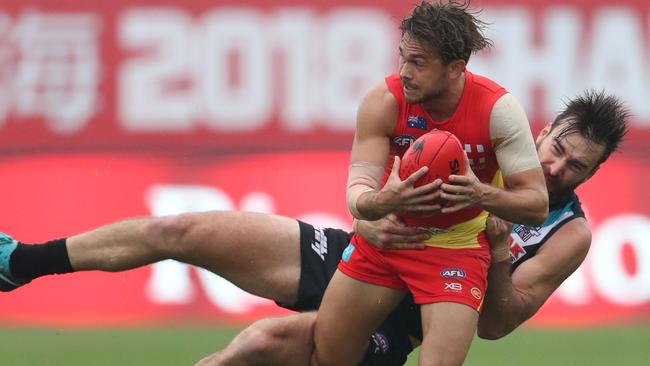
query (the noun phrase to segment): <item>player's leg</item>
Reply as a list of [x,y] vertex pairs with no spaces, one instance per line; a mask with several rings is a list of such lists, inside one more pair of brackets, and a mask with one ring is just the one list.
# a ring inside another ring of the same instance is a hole
[[415,305],[411,296],[407,294],[397,307],[389,315],[383,322],[371,335],[368,346],[360,366],[400,366],[405,364],[409,355],[413,349],[421,343],[422,335],[422,327],[420,319],[420,309],[419,305]]
[[[16,245],[9,239],[0,240],[0,273],[18,284],[46,274],[86,270],[120,271],[134,268],[168,258],[203,267],[233,281],[238,286],[252,293],[291,304],[296,299],[300,274],[300,228],[296,220],[278,216],[254,213],[214,211],[156,218],[136,218],[115,223],[60,241],[51,242],[44,245]],[[65,265],[64,261],[68,261],[69,271],[59,271]],[[59,272],[50,270],[55,267]]]
[[[416,302],[421,304],[423,340],[420,350],[419,365],[440,366],[461,365],[467,354],[477,327],[479,311],[487,284],[487,271],[489,263],[489,254],[486,247],[471,249],[450,249],[430,247],[425,249],[419,258],[401,253],[397,253],[391,256],[400,258],[390,261],[395,265],[402,265],[401,270]],[[407,271],[410,268],[416,268],[420,264],[420,270]]]
[[264,319],[257,321],[245,329],[230,342],[227,347],[200,360],[196,366],[243,366],[266,365],[301,366],[308,365],[313,348],[313,332],[316,319],[316,312],[310,312],[290,315],[285,317]]
[[321,366],[335,366],[356,365],[362,360],[372,331],[378,327],[386,317],[397,305],[404,296],[402,291],[371,284],[357,280],[337,271],[333,277],[325,293],[317,318],[314,336],[315,347],[311,364]]
[[[309,312],[282,317],[265,319],[256,322],[241,332],[227,347],[204,358],[197,364],[201,366],[226,365],[307,365],[313,348],[313,331],[316,318],[316,312]],[[367,342],[367,348],[360,366],[399,366],[405,363],[414,346],[420,344],[422,327],[420,320],[420,307],[414,304],[411,297],[407,296],[382,324],[379,328],[374,331]]]
[[300,229],[296,220],[280,216],[245,212],[214,211],[202,213],[191,213],[167,217],[148,219],[131,225],[128,220],[113,227],[107,227],[72,237],[67,241],[71,265],[78,270],[93,269],[117,271],[135,267],[165,259],[173,259],[207,269],[231,281],[240,288],[260,296],[288,302],[295,301],[300,273]]
[[478,312],[467,305],[450,302],[441,302],[421,306],[423,333],[424,338],[420,350],[419,366],[443,366],[462,365],[473,339],[478,319]]

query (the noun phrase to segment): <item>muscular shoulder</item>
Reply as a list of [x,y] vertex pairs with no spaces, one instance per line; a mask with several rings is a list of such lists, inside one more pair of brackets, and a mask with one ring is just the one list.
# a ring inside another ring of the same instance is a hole
[[545,266],[549,272],[553,273],[553,277],[555,277],[562,281],[576,269],[582,262],[586,256],[590,247],[592,236],[591,231],[585,219],[580,217],[572,220],[561,226],[543,246],[539,249],[534,258]]
[[592,234],[587,222],[583,217],[578,217],[564,224],[550,239],[551,239],[548,243],[541,247],[538,253],[543,253],[555,249],[563,249],[567,250],[567,254],[575,254],[582,253],[586,254],[591,244]]
[[490,115],[490,136],[501,170],[506,177],[519,172],[540,167],[540,165],[528,119],[522,106],[512,94],[507,93],[500,97],[494,105]]
[[359,106],[357,114],[357,129],[365,129],[369,128],[379,130],[388,135],[393,131],[397,118],[397,113],[398,107],[396,98],[389,89],[386,82],[382,81],[372,86],[365,94]]

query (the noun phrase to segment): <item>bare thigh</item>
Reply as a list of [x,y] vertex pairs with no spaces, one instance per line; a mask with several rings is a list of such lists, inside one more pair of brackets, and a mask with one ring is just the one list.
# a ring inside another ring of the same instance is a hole
[[265,214],[241,212],[210,212],[203,214],[197,225],[188,233],[188,240],[193,243],[191,250],[186,251],[177,259],[209,270],[229,280],[242,289],[256,295],[291,304],[296,300],[300,276],[300,229],[297,221],[286,217]]
[[341,272],[337,271],[329,284],[318,312],[314,335],[315,349],[312,365],[333,366],[356,365],[362,358],[368,345],[369,336],[398,304],[404,296],[403,292],[388,288],[374,285],[351,278]]
[[224,211],[193,213],[164,217],[130,219],[114,223],[68,238],[67,247],[70,260],[74,270],[98,270],[115,272],[135,268],[165,259],[173,259],[204,268],[228,279],[241,288],[256,295],[287,303],[293,303],[297,296],[300,273],[300,230],[297,220],[279,216],[256,213]]
[[420,348],[419,366],[431,365],[442,366],[461,365],[466,357],[474,335],[478,318],[478,312],[466,305],[449,302],[441,302],[421,306],[423,330],[423,341]]

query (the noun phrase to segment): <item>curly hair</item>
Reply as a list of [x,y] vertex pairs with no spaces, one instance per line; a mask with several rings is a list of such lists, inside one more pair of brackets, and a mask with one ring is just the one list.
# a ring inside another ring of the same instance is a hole
[[551,126],[551,130],[560,128],[556,138],[561,138],[569,134],[578,133],[588,141],[586,142],[606,146],[603,155],[598,162],[597,166],[608,159],[612,152],[616,151],[627,132],[629,128],[628,120],[631,116],[630,112],[620,99],[613,95],[609,95],[602,91],[588,89],[577,97],[568,101],[565,108],[556,118]]
[[446,1],[438,0],[434,2],[423,1],[415,7],[411,14],[403,19],[400,26],[403,35],[408,35],[437,54],[446,66],[454,60],[463,60],[468,63],[471,54],[492,46],[492,41],[484,36],[483,32],[487,24],[475,17],[476,12],[472,13],[469,8],[469,1],[458,2],[454,0]]

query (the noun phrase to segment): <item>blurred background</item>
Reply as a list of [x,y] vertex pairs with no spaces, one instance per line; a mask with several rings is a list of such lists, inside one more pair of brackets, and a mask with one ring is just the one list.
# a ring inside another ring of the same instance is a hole
[[[72,235],[122,218],[214,209],[255,211],[282,214],[316,224],[350,229],[351,220],[344,203],[348,158],[360,96],[370,86],[397,69],[400,19],[411,10],[412,1],[372,0],[266,0],[220,1],[121,0],[111,1],[57,0],[2,0],[0,8],[0,230],[26,243]],[[534,134],[550,121],[567,100],[586,88],[604,89],[623,98],[635,116],[626,143],[579,192],[593,232],[592,248],[585,262],[525,327],[500,342],[476,341],[466,364],[607,364],[648,365],[650,333],[650,61],[650,3],[646,0],[552,0],[542,1],[475,0],[472,7],[483,8],[480,18],[490,23],[487,33],[496,47],[471,58],[468,68],[502,84],[525,105]],[[86,273],[45,278],[9,294],[0,294],[0,363],[9,365],[138,364],[189,364],[228,341],[238,329],[256,319],[289,313],[270,302],[246,294],[215,275],[168,260],[142,269],[116,274]]]

